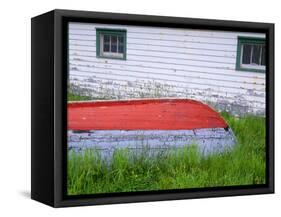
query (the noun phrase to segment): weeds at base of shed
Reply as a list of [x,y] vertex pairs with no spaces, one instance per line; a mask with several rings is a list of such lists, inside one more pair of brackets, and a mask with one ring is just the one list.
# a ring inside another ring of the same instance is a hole
[[264,184],[266,179],[265,140],[265,119],[260,117],[250,116],[239,118],[233,116],[223,111],[222,115],[234,132],[237,138],[238,142],[233,151],[219,154],[202,157],[194,146],[190,148],[185,148],[179,152],[175,152],[168,155],[163,155],[152,158],[147,158],[141,155],[134,161],[130,160],[128,150],[125,149],[116,151],[109,165],[104,163],[96,152],[86,151],[84,155],[70,151],[68,157],[67,185],[68,195],[90,194],[120,192],[145,191],[175,189],[212,187],[260,184]]

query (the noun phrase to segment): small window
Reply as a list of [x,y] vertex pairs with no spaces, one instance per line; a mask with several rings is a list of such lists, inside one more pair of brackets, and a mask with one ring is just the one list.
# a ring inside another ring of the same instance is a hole
[[96,49],[97,57],[107,58],[120,59],[126,59],[126,30],[106,29],[96,29]]
[[244,71],[263,72],[265,71],[266,59],[266,54],[265,39],[259,38],[239,37],[238,38],[237,55],[236,66],[236,70]]

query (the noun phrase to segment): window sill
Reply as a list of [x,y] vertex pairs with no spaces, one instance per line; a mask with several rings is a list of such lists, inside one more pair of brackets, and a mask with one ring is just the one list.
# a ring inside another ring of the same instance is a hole
[[239,71],[243,71],[252,72],[265,73],[266,71],[266,69],[260,69],[248,68],[236,67],[236,69],[234,70]]
[[102,59],[106,59],[121,60],[126,60],[126,56],[122,57],[114,56],[98,56],[100,55],[96,56],[97,58]]

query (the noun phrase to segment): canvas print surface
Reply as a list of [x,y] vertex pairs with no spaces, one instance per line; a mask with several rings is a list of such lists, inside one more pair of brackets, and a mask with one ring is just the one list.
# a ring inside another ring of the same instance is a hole
[[68,94],[67,117],[67,195],[77,195],[167,190],[266,184],[265,114],[266,36],[262,33],[237,32],[158,27],[69,22],[68,27]]

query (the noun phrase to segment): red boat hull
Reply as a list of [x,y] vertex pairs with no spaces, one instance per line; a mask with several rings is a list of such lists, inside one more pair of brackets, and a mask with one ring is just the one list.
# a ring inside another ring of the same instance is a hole
[[84,102],[74,102],[68,104],[68,129],[71,130],[186,130],[210,128],[226,128],[227,124],[220,116],[219,114],[208,106],[200,102],[194,100],[180,99],[154,99],[152,100],[139,100],[117,101],[106,101]]
[[85,102],[74,102],[68,104],[68,146],[69,150],[79,151],[86,149],[94,149],[99,151],[104,158],[110,158],[116,149],[121,148],[127,148],[137,155],[145,151],[147,156],[152,156],[171,150],[197,144],[199,150],[203,155],[213,153],[221,152],[230,149],[236,142],[234,134],[220,115],[210,107],[198,101],[182,99],[152,99],[150,100],[107,101]]

